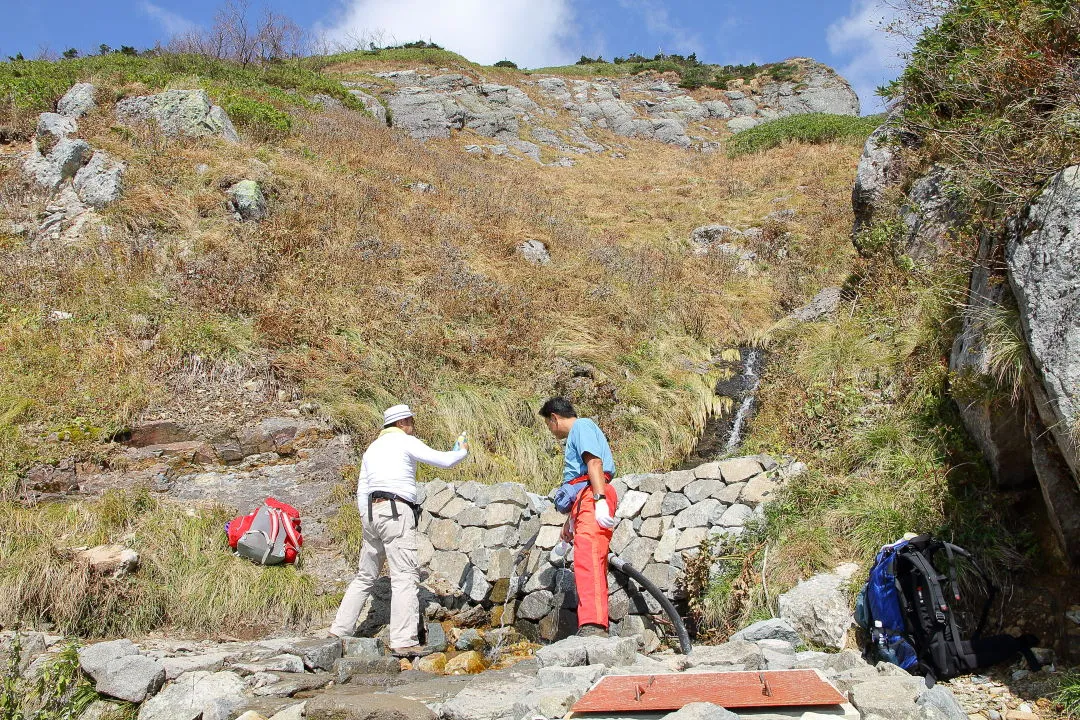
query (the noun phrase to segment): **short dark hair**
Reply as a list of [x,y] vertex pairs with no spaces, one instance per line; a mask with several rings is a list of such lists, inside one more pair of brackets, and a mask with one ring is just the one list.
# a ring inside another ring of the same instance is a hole
[[552,397],[544,403],[539,412],[539,415],[546,418],[553,414],[557,415],[563,418],[576,418],[577,414],[571,402],[563,397]]

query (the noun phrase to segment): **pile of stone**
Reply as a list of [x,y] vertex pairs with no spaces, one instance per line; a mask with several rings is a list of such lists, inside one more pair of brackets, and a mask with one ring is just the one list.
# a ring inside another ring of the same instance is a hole
[[[878,718],[885,720],[968,720],[964,708],[944,685],[927,690],[924,680],[885,663],[872,667],[854,650],[829,653],[801,650],[804,639],[783,619],[753,624],[722,645],[697,647],[687,657],[668,650],[650,655],[641,653],[640,637],[569,638],[539,649],[534,656],[507,667],[478,674],[434,675],[420,659],[411,666],[387,656],[381,642],[371,639],[328,640],[285,638],[243,643],[148,641],[139,645],[124,639],[88,645],[78,651],[80,666],[102,697],[81,716],[83,720],[98,720],[121,708],[117,701],[139,703],[138,720],[228,720],[283,720],[343,718],[412,718],[452,720],[514,720],[564,717],[571,707],[604,676],[714,673],[769,670],[812,669],[833,685],[850,701],[822,712],[851,720]],[[33,633],[23,637],[25,678],[39,676],[62,644],[60,638]],[[665,717],[674,720],[690,717],[736,720],[738,716],[713,705],[695,703]],[[769,711],[775,716],[814,720],[822,715],[795,708]],[[471,659],[477,652],[465,650],[452,659]],[[759,716],[759,711],[742,711],[738,715]],[[1035,712],[1025,720],[1038,720]]]
[[23,159],[23,172],[33,185],[47,191],[53,196],[38,225],[36,240],[74,240],[81,236],[84,228],[93,218],[93,210],[101,209],[118,199],[122,191],[125,164],[103,150],[95,150],[84,140],[74,137],[78,132],[79,120],[96,108],[93,85],[82,83],[73,86],[57,103],[57,111],[40,114],[31,148]]
[[[513,483],[486,485],[473,482],[454,484],[438,480],[422,485],[420,557],[428,618],[441,618],[478,608],[489,613],[494,624],[513,627],[526,638],[549,642],[576,630],[572,556],[553,565],[550,552],[557,543],[566,516],[556,511],[551,500],[526,491],[523,486]],[[687,559],[696,556],[703,541],[738,537],[758,516],[791,471],[805,466],[779,463],[768,456],[751,456],[709,463],[692,470],[620,476],[613,483],[620,497],[611,548],[676,602],[685,600],[683,584]],[[609,580],[612,629],[619,636],[643,635],[650,650],[659,644],[651,617],[661,611],[657,601],[627,578],[610,573]],[[522,550],[535,536],[535,543],[526,551]]]

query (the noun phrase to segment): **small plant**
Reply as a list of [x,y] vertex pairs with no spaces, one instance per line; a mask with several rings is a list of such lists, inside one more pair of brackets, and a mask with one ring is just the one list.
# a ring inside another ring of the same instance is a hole
[[0,683],[0,720],[77,720],[91,704],[99,698],[92,684],[81,675],[76,643],[67,644],[54,658],[46,661],[35,681],[23,677],[20,666],[22,646],[20,636],[17,632],[9,649],[8,665]]
[[504,59],[494,63],[494,67],[517,69],[518,65],[514,62],[508,59]]
[[1080,718],[1080,672],[1074,671],[1062,675],[1058,689],[1054,696],[1054,702],[1064,715],[1072,719]]

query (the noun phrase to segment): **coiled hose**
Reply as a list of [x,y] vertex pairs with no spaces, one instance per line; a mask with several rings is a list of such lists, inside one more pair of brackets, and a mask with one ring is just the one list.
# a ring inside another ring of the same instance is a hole
[[671,621],[678,639],[681,652],[685,655],[690,655],[692,647],[688,633],[682,620],[673,604],[653,582],[648,579],[638,570],[614,553],[610,553],[608,557],[609,565],[633,580],[643,587],[658,601],[665,613]]

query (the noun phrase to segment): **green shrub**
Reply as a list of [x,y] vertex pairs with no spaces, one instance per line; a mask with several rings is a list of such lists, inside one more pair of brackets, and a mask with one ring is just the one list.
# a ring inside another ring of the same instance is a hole
[[496,67],[509,68],[513,69],[517,69],[518,65],[514,62],[507,59],[498,61],[493,65]]
[[278,138],[288,135],[292,127],[292,118],[289,114],[278,109],[268,103],[259,101],[242,95],[231,94],[221,100],[222,107],[233,121],[243,129],[262,140]]
[[800,114],[769,121],[735,135],[727,141],[727,150],[730,158],[775,148],[789,141],[811,144],[820,144],[839,141],[863,144],[866,139],[883,121],[883,116],[858,117],[826,114]]

